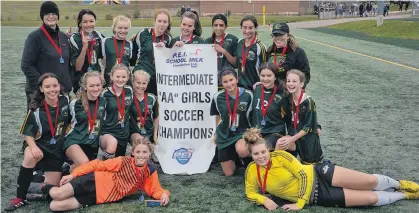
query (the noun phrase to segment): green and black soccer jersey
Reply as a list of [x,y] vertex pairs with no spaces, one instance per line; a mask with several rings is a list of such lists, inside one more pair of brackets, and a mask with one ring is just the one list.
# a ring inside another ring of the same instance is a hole
[[[121,56],[122,44],[123,46],[124,41],[116,39],[117,46],[119,46],[115,50],[114,37],[107,37],[102,40],[102,53],[105,58],[106,61],[105,76],[108,76],[111,70],[117,62],[117,60],[121,60],[121,63],[128,67],[130,66],[130,60],[132,57],[132,53],[133,45],[131,41],[127,40],[125,40],[123,55]],[[109,84],[108,80],[107,80],[106,84]],[[122,59],[118,59],[121,57],[123,58]],[[118,54],[118,58],[117,57]]]
[[[243,88],[239,88],[239,97],[237,109],[236,116],[234,123],[231,122],[228,107],[230,107],[232,114],[236,97],[228,96],[230,104],[231,105],[227,107],[226,94],[225,90],[222,90],[216,93],[213,98],[210,111],[211,115],[219,115],[221,119],[220,123],[217,125],[216,134],[216,143],[218,149],[222,149],[236,142],[241,139],[245,131],[250,127],[251,121],[252,102],[253,98],[253,93],[249,90]],[[230,130],[233,125],[235,127],[235,131]]]
[[[105,114],[106,102],[105,98],[101,97],[98,97],[98,103],[95,123],[92,129],[90,129],[88,118],[88,115],[83,106],[81,99],[73,99],[70,103],[70,114],[72,118],[71,121],[71,129],[67,134],[65,142],[63,148],[64,152],[69,147],[74,144],[92,145],[90,147],[98,147],[99,141],[99,136],[101,132],[101,125]],[[96,105],[96,101],[92,101],[88,100],[90,114],[92,119],[94,118],[94,114]],[[93,138],[89,137],[92,133]]]
[[296,106],[292,107],[291,120],[290,126],[288,129],[289,135],[294,135],[301,131],[308,133],[295,142],[296,143],[301,160],[304,163],[316,163],[323,159],[323,155],[317,130],[317,118],[316,107],[315,103],[311,97],[304,93],[299,107],[298,114],[298,119],[296,124],[296,128],[294,128],[294,123]]
[[[135,37],[132,62],[135,60],[135,62],[130,64],[135,66],[133,70],[143,70],[150,74],[151,78],[154,79],[156,78],[155,61],[154,57],[153,42],[153,36],[152,31],[154,30],[150,28],[146,28],[137,33]],[[172,38],[168,33],[164,33],[164,34],[156,37],[156,43],[163,42],[168,49]]]
[[[234,57],[236,54],[236,50],[238,42],[238,38],[232,34],[226,33],[224,37],[224,41],[220,40],[216,40],[215,44],[221,44],[219,43],[223,42],[222,46],[228,53]],[[234,67],[237,65],[233,64],[230,64],[230,63],[224,55],[220,53],[218,53],[217,56],[217,67],[219,71],[223,68],[221,67],[229,66]],[[209,37],[204,41],[208,44],[214,44],[214,39],[213,37]]]
[[[263,43],[257,38],[256,41],[252,46],[244,48],[244,44],[245,40],[241,39],[238,43],[238,45],[236,49],[237,65],[239,77],[239,85],[247,89],[253,90],[253,85],[257,82],[259,82],[259,74],[258,70],[260,65],[266,61],[266,49]],[[242,53],[244,49],[245,56],[247,53],[246,62],[243,67]],[[244,67],[244,70],[241,68]]]
[[112,87],[106,87],[101,96],[106,99],[106,104],[104,121],[102,124],[102,131],[101,135],[110,134],[116,138],[121,146],[126,146],[129,140],[129,132],[130,134],[129,125],[129,109],[132,103],[133,97],[133,92],[131,86],[124,86],[125,96],[125,100],[122,99],[122,93],[117,97],[121,105],[121,102],[125,104],[124,116],[123,117],[123,122],[121,122],[119,118],[118,103],[115,95],[112,90]]
[[[92,35],[93,37],[92,41],[90,42],[89,43],[88,48],[86,52],[85,60],[83,66],[81,70],[76,70],[77,72],[76,73],[81,71],[83,74],[87,71],[89,67],[94,71],[101,71],[100,65],[99,64],[98,59],[103,57],[102,54],[102,39],[104,39],[105,38],[103,34],[96,32],[98,31],[93,31]],[[81,51],[83,47],[83,44],[81,34],[77,32],[77,33],[72,34],[70,38],[71,54],[71,66],[75,68],[76,61],[79,56]],[[88,56],[90,53],[91,55],[91,60],[89,65]]]
[[265,134],[278,133],[282,135],[286,135],[286,120],[289,116],[290,112],[289,107],[289,100],[285,97],[286,95],[284,88],[278,85],[274,95],[273,92],[274,88],[268,89],[264,88],[264,102],[263,100],[264,107],[267,107],[269,101],[273,94],[274,96],[269,107],[266,112],[265,116],[262,116],[262,96],[261,98],[262,85],[257,85],[254,91],[253,102],[253,108],[252,125],[260,129],[262,134],[265,135]]
[[69,108],[69,100],[67,96],[59,95],[59,109],[57,122],[55,124],[56,111],[56,107],[52,107],[48,105],[48,109],[51,117],[52,124],[55,130],[54,137],[55,141],[52,142],[52,133],[48,122],[47,113],[45,109],[43,103],[34,111],[30,110],[27,115],[26,119],[21,128],[20,133],[26,136],[29,136],[34,138],[37,146],[46,154],[60,160],[62,159],[62,147],[64,143],[67,127],[70,121]]
[[306,78],[305,85],[307,85],[310,80],[310,69],[309,62],[307,58],[306,54],[303,49],[297,47],[295,51],[289,46],[284,54],[284,56],[282,56],[283,48],[278,48],[278,49],[270,47],[269,50],[273,49],[272,50],[271,52],[267,52],[267,57],[269,62],[275,62],[275,54],[276,56],[276,63],[278,64],[279,68],[279,77],[281,80],[285,80],[286,76],[286,72],[292,69],[297,69],[301,71],[305,74]]
[[[137,110],[136,104],[134,103],[135,99],[133,99],[133,102],[130,107],[130,128],[131,134],[135,133],[139,133],[143,136],[153,136],[154,124],[154,119],[155,119],[159,116],[158,111],[158,103],[157,99],[155,95],[150,93],[147,93],[147,99],[148,111],[144,127],[143,127],[141,122],[140,121],[140,116]],[[144,99],[140,101],[137,99],[138,106],[139,106],[141,111],[141,115],[144,116],[145,114],[145,101]],[[145,129],[145,134],[140,130]]]
[[[192,43],[188,37],[188,40],[187,40],[182,41],[186,44],[204,44],[206,43],[201,37],[194,35],[192,37]],[[170,44],[169,47],[172,48],[177,41],[181,41],[181,39],[179,35],[178,37],[176,37],[172,39]]]

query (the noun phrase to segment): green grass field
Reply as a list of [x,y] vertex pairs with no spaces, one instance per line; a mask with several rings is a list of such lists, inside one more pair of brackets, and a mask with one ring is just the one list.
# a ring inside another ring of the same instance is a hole
[[[296,35],[298,41],[307,54],[310,62],[312,79],[308,86],[307,91],[316,102],[319,122],[323,127],[321,141],[326,158],[339,165],[369,173],[385,174],[398,179],[406,179],[419,182],[419,147],[418,138],[419,110],[419,72],[413,69],[419,69],[418,50],[412,49],[302,29],[295,29],[292,33]],[[83,212],[199,212],[265,212],[268,211],[247,201],[244,192],[244,169],[240,168],[232,178],[223,176],[219,165],[214,165],[208,173],[189,176],[179,176],[159,174],[162,185],[172,193],[170,206],[163,208],[147,208],[137,200],[138,196],[133,195],[118,203],[94,206],[80,211]],[[6,206],[8,201],[15,195],[17,174],[23,157],[20,153],[22,137],[17,134],[25,115],[24,76],[20,69],[20,61],[25,38],[34,28],[2,27],[2,39],[1,44],[2,60],[1,133],[2,145],[1,156],[2,176],[1,189],[2,209]],[[418,211],[419,201],[401,201],[392,205],[378,208],[354,208],[348,209],[313,207],[307,207],[300,212],[327,213],[351,212],[409,213]],[[413,68],[402,67],[307,41],[302,38],[340,47],[405,65]],[[32,202],[30,206],[15,212],[48,212],[48,204],[43,202]],[[266,45],[270,44],[270,33],[265,29],[260,29],[260,37]],[[230,32],[241,37],[238,29],[232,28]],[[211,28],[204,28],[204,36],[209,36]],[[174,28],[173,35],[179,34],[179,28]],[[131,34],[138,32],[138,27],[130,30]],[[109,27],[103,33],[110,35]]]
[[382,26],[376,26],[377,20],[367,20],[344,23],[329,26],[329,28],[347,31],[353,31],[370,35],[375,37],[396,38],[415,40],[419,40],[419,18],[413,18],[406,20],[385,20]]

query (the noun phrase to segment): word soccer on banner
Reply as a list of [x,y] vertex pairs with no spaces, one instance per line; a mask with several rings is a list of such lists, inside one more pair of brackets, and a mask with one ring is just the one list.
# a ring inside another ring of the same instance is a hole
[[165,48],[154,48],[154,53],[156,64],[156,77],[158,90],[159,110],[159,119],[158,142],[155,152],[164,173],[171,174],[185,174],[189,175],[199,173],[204,173],[208,170],[215,153],[215,145],[213,140],[213,136],[216,131],[216,123],[215,116],[210,116],[210,108],[212,97],[217,91],[217,54],[211,44],[188,44],[180,48],[176,47],[171,49]]

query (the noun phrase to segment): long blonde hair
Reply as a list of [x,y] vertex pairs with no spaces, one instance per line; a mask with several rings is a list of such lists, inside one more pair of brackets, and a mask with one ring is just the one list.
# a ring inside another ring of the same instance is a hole
[[[87,95],[87,79],[91,77],[99,77],[97,78],[101,79],[101,74],[99,72],[95,71],[90,71],[92,72],[86,72],[82,77],[80,83],[81,91],[77,94],[77,98],[81,100],[82,100],[82,105],[85,112],[89,113],[89,105]],[[101,80],[101,86],[105,85],[103,84],[105,83]]]
[[120,15],[116,17],[113,20],[112,27],[111,25],[113,34],[117,33],[116,32],[115,29],[118,22],[121,21],[127,21],[129,24],[129,28],[131,28],[131,20],[127,17],[123,15]]

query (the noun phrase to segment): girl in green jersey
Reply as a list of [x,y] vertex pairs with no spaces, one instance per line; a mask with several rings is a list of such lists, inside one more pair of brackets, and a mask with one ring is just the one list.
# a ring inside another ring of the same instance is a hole
[[110,75],[110,80],[111,86],[105,88],[101,96],[106,99],[106,104],[104,120],[101,134],[99,141],[100,146],[104,152],[103,158],[107,159],[125,155],[127,146],[129,139],[129,108],[131,105],[133,98],[133,92],[130,86],[126,85],[130,77],[130,70],[124,64],[117,64],[112,69]]
[[182,16],[182,18],[180,28],[181,32],[181,36],[175,37],[172,41],[170,47],[181,47],[185,44],[204,44],[205,42],[201,37],[202,31],[198,15],[196,13],[192,12],[185,12]]
[[168,11],[164,9],[158,9],[154,17],[155,22],[153,28],[146,28],[137,33],[132,39],[134,45],[133,52],[133,56],[131,61],[131,65],[135,66],[133,70],[143,70],[147,72],[151,77],[150,81],[146,90],[147,92],[152,94],[157,95],[157,90],[156,73],[154,53],[153,46],[161,48],[162,47],[166,47],[168,48],[172,40],[172,37],[170,33],[171,25],[171,19],[170,15]]
[[131,22],[130,19],[124,16],[118,16],[114,18],[112,26],[114,37],[108,37],[102,40],[102,52],[104,57],[105,65],[105,70],[101,73],[106,82],[106,86],[110,85],[110,78],[109,74],[112,68],[117,64],[122,64],[129,67],[132,56],[132,52],[133,46],[131,41],[127,40],[128,31],[131,26]]
[[246,129],[250,127],[250,117],[252,109],[252,105],[253,95],[251,91],[237,86],[238,84],[237,73],[230,67],[224,67],[220,76],[224,89],[215,94],[212,101],[210,113],[216,116],[217,124],[216,134],[214,136],[218,151],[218,159],[221,164],[224,173],[227,177],[233,175],[236,168],[235,161],[240,159],[247,161],[250,154],[246,144],[242,137]]
[[103,85],[101,78],[100,73],[96,71],[92,71],[83,75],[81,82],[81,91],[76,98],[70,102],[70,113],[72,117],[71,124],[71,128],[67,136],[63,148],[65,155],[75,163],[74,168],[97,158],[100,130],[101,124],[105,114],[104,113],[106,105],[106,99],[100,96],[102,91]]
[[77,20],[79,31],[75,33],[70,37],[71,57],[71,65],[74,71],[73,90],[74,94],[78,92],[80,87],[80,79],[86,72],[91,71],[102,71],[99,63],[99,59],[102,59],[102,51],[101,44],[102,40],[105,36],[99,32],[95,31],[96,17],[95,13],[88,9],[82,9],[79,13]]

